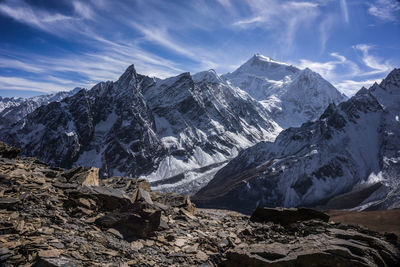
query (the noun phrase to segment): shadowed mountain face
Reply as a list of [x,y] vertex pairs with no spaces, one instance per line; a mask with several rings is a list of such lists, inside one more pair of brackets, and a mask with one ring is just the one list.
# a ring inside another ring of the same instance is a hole
[[258,205],[273,207],[315,206],[326,203],[325,207],[336,208],[382,209],[399,207],[400,203],[400,151],[400,126],[399,122],[400,106],[400,69],[394,69],[380,85],[375,84],[368,90],[363,88],[352,98],[338,105],[331,104],[317,121],[305,123],[300,128],[290,128],[282,132],[274,142],[263,142],[243,151],[216,174],[212,181],[195,196],[195,201],[201,206],[233,209],[248,213]]
[[[78,165],[99,167],[101,177],[120,176],[142,177],[149,180],[154,189],[190,193],[196,192],[210,180],[217,171],[244,149],[263,141],[273,141],[283,127],[292,126],[318,117],[329,103],[337,103],[344,97],[331,85],[317,74],[307,69],[301,70],[283,63],[276,62],[260,55],[256,55],[234,72],[220,77],[212,70],[201,72],[194,75],[186,73],[162,80],[137,74],[132,64],[117,82],[101,82],[88,91],[83,90],[60,102],[52,102],[37,109],[21,119],[15,117],[7,128],[1,130],[1,140],[20,147],[25,155],[35,156],[52,165],[67,168]],[[258,98],[247,84],[253,79],[260,79],[264,85],[258,89],[265,91],[265,98]],[[18,112],[14,108],[9,114]],[[271,85],[268,91],[263,87]]]

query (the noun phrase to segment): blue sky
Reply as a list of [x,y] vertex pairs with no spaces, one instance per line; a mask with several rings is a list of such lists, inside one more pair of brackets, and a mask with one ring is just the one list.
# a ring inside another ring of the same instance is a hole
[[308,0],[299,1],[269,0],[143,0],[139,1],[93,0],[0,0],[0,96],[26,96],[72,89],[77,86],[89,88],[100,81],[117,79],[128,65],[134,64],[139,73],[163,78],[188,71],[192,73],[213,68],[220,74],[232,71],[254,54],[259,53],[303,68],[308,67],[320,74],[347,95],[351,95],[364,85],[368,86],[386,76],[393,67],[400,67],[400,0]]

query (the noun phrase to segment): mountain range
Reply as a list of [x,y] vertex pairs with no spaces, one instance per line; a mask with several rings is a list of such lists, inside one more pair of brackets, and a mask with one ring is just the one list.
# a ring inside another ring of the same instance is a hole
[[[213,69],[195,74],[185,73],[165,79],[154,78],[138,74],[132,64],[116,82],[101,82],[89,90],[81,90],[61,100],[42,105],[25,116],[9,120],[0,131],[1,140],[21,148],[24,155],[36,157],[54,166],[68,168],[78,165],[100,167],[100,177],[122,176],[147,178],[155,190],[183,192],[193,194],[208,183],[218,171],[245,149],[264,141],[273,142],[281,131],[318,118],[329,104],[337,105],[347,98],[318,74],[308,69],[302,69],[256,54],[233,72],[219,76]],[[9,115],[14,108],[10,106],[7,110]]]
[[40,106],[48,104],[52,102],[60,101],[65,98],[73,95],[77,92],[82,89],[78,87],[70,91],[63,91],[51,94],[41,95],[28,98],[18,98],[14,97],[10,98],[0,96],[0,128],[5,127],[23,118],[28,114],[32,112]]
[[400,202],[400,96],[400,69],[395,69],[379,84],[375,83],[370,89],[363,88],[354,96],[348,100],[339,104],[330,104],[317,121],[304,123],[300,127],[287,129],[280,133],[274,142],[265,141],[243,151],[216,174],[207,186],[201,189],[194,198],[200,206],[232,209],[248,213],[258,206],[277,207],[309,206],[327,209],[357,209],[366,210],[400,208]]

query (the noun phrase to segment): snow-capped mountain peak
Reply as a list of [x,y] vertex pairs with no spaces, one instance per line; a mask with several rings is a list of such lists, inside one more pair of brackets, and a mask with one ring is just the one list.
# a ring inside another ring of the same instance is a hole
[[256,54],[234,72],[223,75],[222,78],[231,84],[243,90],[257,100],[259,100],[263,105],[272,115],[274,119],[283,129],[292,126],[298,126],[307,121],[317,119],[326,107],[331,103],[337,104],[347,99],[334,86],[324,79],[317,73],[308,68],[302,70],[291,65],[273,60],[260,54]]
[[271,58],[264,56],[260,54],[256,54],[233,72],[225,75],[229,80],[234,79],[241,78],[245,78],[246,76],[250,76],[262,78],[268,80],[278,81],[283,80],[287,76],[291,76],[301,70],[291,65],[273,60]]

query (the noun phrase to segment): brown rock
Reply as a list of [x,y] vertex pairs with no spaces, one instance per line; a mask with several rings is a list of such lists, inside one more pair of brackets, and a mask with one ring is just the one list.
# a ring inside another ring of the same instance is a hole
[[51,250],[40,250],[38,254],[39,257],[44,258],[55,258],[60,256],[61,252],[59,250],[53,249],[49,249]]
[[176,239],[174,243],[177,247],[182,247],[186,244],[187,240],[183,239]]
[[99,218],[94,222],[98,225],[103,227],[114,228],[116,229],[123,235],[124,239],[131,239],[137,237],[146,237],[150,235],[156,231],[160,224],[161,211],[151,210],[153,211],[148,210],[148,211],[141,214],[136,214],[128,212],[122,213],[111,213]]
[[191,214],[190,212],[183,208],[181,208],[179,209],[181,213],[187,217],[192,220],[194,220],[196,217]]
[[[128,196],[122,190],[105,187],[95,186],[89,187],[83,187],[78,190],[76,190],[69,192],[70,199],[69,203],[71,206],[73,202],[75,204],[77,199],[82,198],[90,198],[89,202],[94,201],[95,203],[96,209],[106,211],[113,211],[123,209],[127,209],[132,206],[132,204]],[[93,204],[90,204],[92,208]]]
[[149,192],[141,188],[138,189],[137,199],[135,200],[142,200],[146,202],[147,203],[152,205],[153,203],[153,201],[152,200]]
[[[209,257],[208,256],[207,254],[202,251],[198,251],[196,255],[196,257],[198,261],[203,262],[207,261]],[[245,266],[252,266],[250,265],[242,265]]]
[[144,246],[141,242],[137,241],[133,241],[135,242],[131,242],[131,247],[132,249],[137,251],[143,248]]
[[79,204],[86,208],[91,208],[91,203],[85,198],[79,198],[78,201]]
[[68,183],[74,183],[87,186],[99,186],[99,169],[94,167],[86,168],[79,166],[78,166],[64,173],[63,176],[67,179]]

